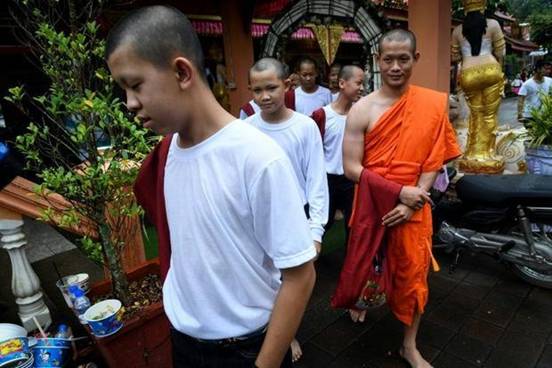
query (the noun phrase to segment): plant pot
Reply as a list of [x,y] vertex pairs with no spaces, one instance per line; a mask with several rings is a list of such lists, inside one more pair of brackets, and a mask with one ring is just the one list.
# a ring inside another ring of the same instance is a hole
[[[110,336],[99,338],[90,333],[91,338],[93,339],[109,367],[117,368],[122,367],[154,367],[159,368],[172,367],[172,359],[170,333],[170,324],[164,312],[162,301],[151,305],[125,322],[123,328],[118,332]],[[149,274],[160,274],[158,259],[147,263],[127,273],[129,281],[138,280]],[[98,296],[108,294],[111,290],[111,280],[106,280],[92,285],[89,296]]]
[[530,173],[540,175],[552,175],[552,146],[541,146],[537,147],[526,147],[526,156],[527,168]]

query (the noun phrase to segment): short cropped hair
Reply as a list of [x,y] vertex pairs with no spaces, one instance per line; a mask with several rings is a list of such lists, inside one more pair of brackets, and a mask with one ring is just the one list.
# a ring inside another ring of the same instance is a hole
[[382,46],[385,41],[393,41],[402,42],[407,41],[411,44],[411,49],[413,56],[416,52],[417,48],[416,36],[410,30],[406,30],[398,28],[388,31],[382,35],[378,41],[378,47],[380,54],[382,50]]
[[254,63],[254,64],[250,69],[250,74],[253,72],[261,72],[265,71],[269,69],[274,69],[276,73],[277,78],[283,81],[287,79],[288,75],[285,67],[283,63],[273,58],[267,57],[261,59]]
[[534,65],[534,70],[536,70],[544,68],[547,64],[550,65],[550,63],[547,63],[543,60],[537,60]]
[[362,71],[363,72],[362,68],[356,65],[346,65],[341,68],[338,78],[340,78],[338,79],[348,80],[352,78],[354,74],[354,70],[358,69]]
[[297,70],[300,70],[303,63],[304,64],[311,64],[314,66],[315,70],[318,70],[318,66],[316,62],[313,58],[306,56],[300,59],[297,65]]
[[289,65],[285,64],[287,63],[282,63],[283,65],[285,79],[289,78],[289,77],[291,73],[290,74],[290,69]]
[[108,34],[106,45],[106,60],[119,47],[124,44],[129,43],[138,56],[150,62],[158,68],[168,67],[171,60],[176,54],[180,54],[187,58],[197,69],[201,77],[205,82],[204,58],[200,42],[192,24],[184,14],[175,8],[167,6],[149,6],[132,11],[115,25]]
[[336,68],[340,70],[342,69],[342,65],[339,63],[335,62],[330,66],[330,70]]

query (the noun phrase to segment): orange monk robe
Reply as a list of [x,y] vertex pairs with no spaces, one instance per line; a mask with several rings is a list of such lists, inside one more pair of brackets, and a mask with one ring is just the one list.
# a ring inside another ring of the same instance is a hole
[[[403,185],[416,186],[422,173],[439,171],[445,163],[461,155],[454,131],[448,119],[447,102],[447,94],[411,85],[401,98],[381,116],[371,131],[366,134],[363,166],[387,179]],[[392,277],[392,292],[388,300],[389,306],[397,318],[407,325],[411,325],[415,312],[423,313],[428,297],[427,277],[432,256],[431,250],[432,222],[430,205],[426,204],[421,210],[416,211],[409,222],[390,228],[387,234],[388,244],[388,261]]]

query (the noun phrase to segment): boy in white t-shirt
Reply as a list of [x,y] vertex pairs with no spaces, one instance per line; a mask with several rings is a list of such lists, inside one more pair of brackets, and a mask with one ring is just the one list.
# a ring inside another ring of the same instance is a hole
[[311,115],[313,111],[332,102],[332,95],[330,90],[317,84],[316,80],[318,76],[318,68],[316,63],[313,59],[306,57],[301,59],[298,65],[298,73],[300,80],[300,86],[294,90],[294,110],[307,116]]
[[158,230],[164,308],[171,326],[174,367],[292,367],[289,345],[299,325],[315,281],[313,262],[316,255],[292,166],[286,154],[273,140],[227,113],[216,101],[202,72],[203,58],[198,38],[186,16],[172,7],[153,6],[135,10],[122,19],[109,33],[106,48],[107,62],[114,79],[125,91],[127,108],[134,112],[147,128],[166,136],[142,164],[135,186],[136,197]]
[[[265,58],[256,62],[250,70],[250,84],[254,99],[260,107],[261,111],[245,120],[245,122],[254,126],[275,140],[284,150],[292,163],[308,217],[313,241],[318,252],[320,252],[322,238],[327,220],[329,201],[321,135],[316,125],[309,117],[293,111],[285,106],[284,102],[286,86],[284,69],[282,63],[273,58]],[[292,346],[292,351],[296,361],[302,353],[296,340]],[[289,232],[285,227],[276,231]],[[288,194],[281,192],[282,197]]]
[[531,119],[531,113],[532,109],[538,109],[541,105],[541,93],[548,94],[552,93],[551,89],[552,87],[552,78],[547,77],[544,75],[545,71],[545,63],[540,59],[535,65],[534,74],[531,78],[524,82],[518,93],[519,97],[518,106],[518,120],[524,120]]
[[345,177],[343,166],[343,139],[347,115],[354,102],[358,101],[362,95],[363,91],[364,72],[359,66],[347,65],[340,69],[338,77],[339,94],[337,100],[328,105],[313,112],[312,117],[324,133],[323,142],[325,161],[329,190],[329,210],[328,221],[325,227],[326,232],[333,225],[335,214],[338,208],[344,215],[344,223],[348,241],[349,229],[348,225],[352,210],[352,205],[354,194],[354,183]]
[[330,90],[332,98],[332,102],[334,102],[338,98],[340,90],[339,83],[339,76],[342,65],[338,63],[334,63],[330,66],[330,70],[328,76],[328,87]]

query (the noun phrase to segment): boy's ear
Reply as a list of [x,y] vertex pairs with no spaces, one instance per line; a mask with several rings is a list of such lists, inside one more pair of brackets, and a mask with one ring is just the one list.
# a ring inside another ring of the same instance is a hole
[[192,64],[189,59],[182,57],[178,57],[173,60],[173,67],[175,74],[177,80],[181,87],[182,88],[188,88],[192,81],[200,77],[199,76],[197,71]]

